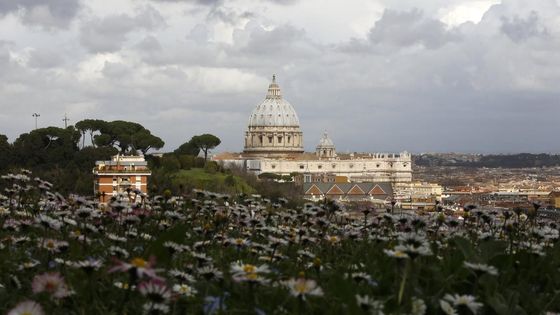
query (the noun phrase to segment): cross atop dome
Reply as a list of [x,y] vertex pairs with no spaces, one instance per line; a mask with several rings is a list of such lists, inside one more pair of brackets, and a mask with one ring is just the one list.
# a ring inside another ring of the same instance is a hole
[[282,97],[279,85],[276,82],[276,76],[274,73],[272,77],[272,82],[270,83],[266,97],[266,99],[281,99]]

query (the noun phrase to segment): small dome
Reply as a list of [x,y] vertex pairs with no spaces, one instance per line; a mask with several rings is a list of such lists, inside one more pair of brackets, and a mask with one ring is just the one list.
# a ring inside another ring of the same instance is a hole
[[265,126],[282,127],[299,127],[299,120],[295,110],[290,103],[283,99],[278,85],[275,80],[275,76],[273,76],[272,83],[269,85],[268,92],[264,101],[255,108],[251,114],[249,121],[249,127]]
[[334,143],[333,142],[328,136],[327,132],[325,132],[320,140],[318,146],[316,147],[321,148],[330,148],[334,147]]

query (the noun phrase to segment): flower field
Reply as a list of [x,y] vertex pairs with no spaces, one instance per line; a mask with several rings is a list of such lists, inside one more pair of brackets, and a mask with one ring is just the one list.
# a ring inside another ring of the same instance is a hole
[[536,314],[560,312],[560,251],[558,243],[559,232],[556,223],[539,219],[534,211],[481,212],[474,208],[464,214],[463,221],[440,212],[425,215],[391,214],[370,208],[342,209],[333,203],[307,204],[297,209],[289,209],[287,200],[270,201],[256,196],[229,196],[203,191],[194,191],[190,197],[156,196],[149,198],[133,193],[119,197],[105,208],[79,196],[62,196],[51,190],[51,185],[24,172],[2,176],[1,183],[7,186],[0,198],[0,314],[360,314]]

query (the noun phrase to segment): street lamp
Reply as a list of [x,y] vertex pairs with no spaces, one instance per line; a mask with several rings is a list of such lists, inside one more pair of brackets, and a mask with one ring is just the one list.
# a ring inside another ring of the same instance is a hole
[[32,115],[35,119],[35,131],[37,128],[37,122],[39,116],[40,118],[40,114],[36,113],[33,113]]

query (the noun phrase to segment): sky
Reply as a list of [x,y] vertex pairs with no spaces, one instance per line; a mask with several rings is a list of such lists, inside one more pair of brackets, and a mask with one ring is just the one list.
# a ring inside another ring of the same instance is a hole
[[33,130],[35,123],[32,113],[39,113],[38,127],[64,126],[63,118],[66,113],[71,124],[83,119],[126,120],[140,123],[167,142],[163,151],[173,150],[196,134],[211,133],[223,140],[218,151],[241,151],[250,113],[264,98],[272,73],[276,75],[285,99],[293,105],[299,116],[306,150],[313,151],[323,132],[327,131],[340,152],[479,152],[483,153],[560,152],[560,88],[560,0],[275,0],[0,0],[0,132],[13,141],[19,134]]

